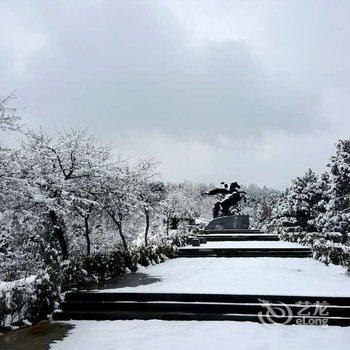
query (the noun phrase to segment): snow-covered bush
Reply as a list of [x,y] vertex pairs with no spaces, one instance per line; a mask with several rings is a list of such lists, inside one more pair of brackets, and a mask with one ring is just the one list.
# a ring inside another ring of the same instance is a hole
[[147,266],[157,264],[174,257],[177,247],[185,244],[188,238],[186,234],[173,232],[162,244],[134,247],[127,251],[122,248],[118,250],[108,252],[94,253],[88,256],[83,255],[67,260],[58,259],[44,272],[37,276],[32,276],[28,278],[11,282],[0,282],[0,329],[7,329],[28,324],[49,318],[56,304],[60,299],[60,293],[75,288],[82,288],[90,284],[112,279],[130,272],[136,272],[139,266]]
[[288,227],[290,228],[285,228],[278,231],[280,239],[297,243],[311,247],[314,258],[315,258],[327,264],[332,263],[338,265],[343,265],[350,269],[350,246],[342,244],[343,235],[339,232],[310,232],[302,231],[302,227]]
[[350,246],[339,243],[335,243],[330,240],[321,240],[315,242],[312,248],[313,250],[313,254],[315,258],[322,261],[327,264],[332,263],[338,265],[342,265],[347,267],[350,272]]
[[342,239],[342,234],[338,232],[309,232],[303,231],[301,227],[288,227],[279,230],[278,233],[280,238],[287,241],[295,242],[311,246],[317,242],[324,241],[329,241],[335,243],[341,243]]
[[43,273],[37,276],[32,276],[28,278],[11,282],[0,282],[0,330],[12,328],[18,326],[27,325],[47,318],[52,312],[55,306],[55,302],[59,300],[59,295],[60,291],[58,286],[51,282],[50,277],[47,273]]

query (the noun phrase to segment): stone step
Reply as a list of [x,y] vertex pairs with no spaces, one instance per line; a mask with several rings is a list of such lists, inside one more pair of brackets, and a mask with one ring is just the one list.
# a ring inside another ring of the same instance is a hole
[[204,239],[207,241],[279,241],[279,239],[277,235],[271,234],[258,234],[260,235],[254,234],[209,234],[207,235],[199,235],[198,238],[200,239]]
[[[220,320],[243,321],[264,322],[271,314],[269,310],[275,310],[276,314],[273,318],[274,323],[284,323],[288,321],[288,324],[300,323],[301,319],[319,324],[326,321],[328,325],[350,326],[350,297],[297,296],[251,295],[204,294],[180,293],[127,293],[71,292],[66,294],[65,300],[61,305],[61,310],[54,313],[54,320],[125,320],[138,319],[147,320],[151,319],[172,320]],[[261,304],[263,299],[269,305],[269,309],[265,304]],[[320,310],[319,305],[322,305],[322,314]],[[310,305],[306,310],[305,305]]]
[[209,230],[205,230],[204,229],[203,234],[262,234],[265,232],[259,231],[261,230],[249,229],[211,229]]
[[178,258],[185,257],[249,257],[292,257],[299,258],[310,257],[312,256],[312,252],[310,248],[204,248],[198,247],[200,248],[180,248],[176,254]]
[[[243,322],[243,321],[263,323],[270,323],[266,316],[239,314],[223,314],[207,313],[201,314],[197,313],[175,312],[166,312],[162,313],[158,312],[141,312],[137,311],[133,312],[125,312],[119,311],[117,312],[70,312],[54,313],[54,320],[107,320],[150,320],[154,319],[170,321],[238,321]],[[286,325],[300,324],[300,320],[304,320],[304,324],[308,324],[308,322],[312,322],[311,324],[320,326],[326,321],[328,326],[350,326],[350,318],[340,317],[299,317],[295,316],[290,318],[286,317],[273,317],[273,323],[279,324],[288,324]]]
[[314,303],[318,301],[326,302],[331,305],[344,306],[350,306],[350,297],[315,296],[310,296],[300,295],[296,296],[290,295],[280,295],[236,294],[218,294],[196,293],[149,293],[127,292],[102,292],[90,291],[74,291],[65,293],[65,301],[74,302],[98,302],[123,301],[146,302],[164,302],[169,301],[180,302],[225,303],[245,303],[250,304],[259,303],[259,299],[267,300],[274,304],[276,303],[293,304],[300,302],[305,302]]
[[[215,313],[254,314],[263,313],[267,311],[266,307],[261,303],[257,304],[237,303],[201,303],[169,302],[145,302],[123,301],[115,301],[113,302],[63,302],[60,307],[63,312],[103,312],[126,311],[133,312],[137,311],[144,312],[175,312],[198,313]],[[350,317],[350,307],[328,306],[324,309],[329,317]],[[305,310],[305,305],[293,305],[288,305],[288,309],[293,315],[297,315]],[[317,314],[318,306],[314,305],[307,308],[308,315],[313,315]],[[273,308],[282,307],[280,303],[276,304],[269,304],[269,306]]]

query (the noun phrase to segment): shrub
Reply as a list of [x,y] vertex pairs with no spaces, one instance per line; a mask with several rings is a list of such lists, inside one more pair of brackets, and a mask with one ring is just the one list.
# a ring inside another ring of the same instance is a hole
[[46,272],[37,276],[33,276],[27,279],[23,279],[18,281],[10,282],[0,284],[0,330],[12,328],[16,326],[27,325],[47,318],[54,308],[55,302],[59,300],[59,288],[52,283],[50,277]]
[[338,265],[342,265],[350,269],[350,247],[341,243],[344,236],[339,232],[309,232],[301,231],[301,228],[296,228],[294,227],[278,231],[279,237],[283,240],[294,242],[310,246],[312,249],[314,258],[315,258],[327,264],[332,263]]
[[136,272],[138,266],[147,266],[163,262],[167,259],[175,257],[176,247],[187,243],[187,235],[174,235],[159,245],[154,245],[135,247],[129,251],[119,250],[111,252],[96,253],[88,257],[77,257],[70,260],[60,261],[51,264],[47,271],[35,276],[26,279],[10,282],[0,284],[0,329],[10,329],[17,326],[22,326],[49,318],[59,300],[62,292],[75,288],[82,288],[92,283],[115,278],[124,274]]

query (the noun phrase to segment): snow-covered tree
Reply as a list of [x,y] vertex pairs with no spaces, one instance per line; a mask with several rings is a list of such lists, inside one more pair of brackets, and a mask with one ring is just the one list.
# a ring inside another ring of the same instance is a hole
[[329,177],[327,181],[326,197],[327,201],[324,205],[325,212],[320,215],[317,220],[317,223],[320,229],[331,232],[336,231],[344,233],[344,240],[346,240],[346,233],[350,228],[350,139],[345,139],[343,140],[339,140],[336,144],[336,151],[335,155],[331,157],[330,163],[328,164],[329,172]]
[[298,226],[307,231],[316,231],[316,220],[323,209],[326,201],[325,183],[327,176],[323,174],[320,179],[310,168],[304,175],[293,180],[291,186],[286,189],[279,200],[276,203],[271,214],[273,218],[272,223],[273,226]]
[[295,217],[299,226],[308,231],[315,230],[314,220],[319,214],[320,205],[324,200],[324,193],[319,181],[318,176],[310,169],[301,177],[297,177],[293,182],[285,199],[290,203],[291,209],[291,215]]
[[124,229],[128,221],[133,215],[137,215],[142,210],[144,210],[145,203],[144,203],[141,195],[146,182],[152,181],[155,174],[154,170],[155,166],[154,162],[151,160],[142,160],[135,164],[131,164],[127,162],[122,162],[111,169],[103,181],[101,195],[101,204],[107,214],[117,229],[118,232],[121,239],[124,250],[128,251],[128,244],[125,230]]
[[280,195],[276,193],[270,193],[260,197],[251,211],[251,215],[250,219],[251,223],[251,227],[253,227],[265,230],[267,229],[272,219],[273,215],[273,209],[280,199]]
[[190,222],[199,217],[205,212],[207,215],[208,209],[207,203],[212,202],[212,200],[202,196],[202,194],[208,189],[201,185],[197,185],[189,182],[177,183],[179,184],[170,183],[166,184],[166,192],[165,199],[162,204],[162,210],[166,226],[166,231],[168,232],[170,227],[177,227],[177,225],[180,221],[184,221]]
[[256,228],[260,228],[265,229],[267,225],[271,219],[272,214],[272,210],[274,206],[278,200],[280,196],[280,191],[265,186],[261,187],[255,184],[253,184],[246,186],[242,186],[242,190],[247,192],[246,198],[246,202],[242,201],[240,203],[240,210],[241,212],[250,216],[250,226]]
[[145,218],[144,242],[147,247],[149,241],[148,237],[152,222],[152,219],[157,217],[157,213],[158,213],[165,198],[166,193],[165,192],[165,186],[163,182],[157,181],[144,181],[139,195],[140,197],[140,205]]
[[22,170],[28,180],[33,202],[37,211],[51,228],[51,235],[58,243],[63,258],[67,259],[69,254],[68,239],[70,233],[68,229],[72,218],[83,221],[88,254],[90,250],[89,236],[91,228],[90,220],[94,211],[98,205],[94,198],[94,193],[100,193],[100,183],[106,174],[109,163],[109,148],[102,145],[84,130],[61,131],[53,137],[48,136],[45,132],[28,132],[22,146],[25,159]]
[[[26,183],[20,176],[21,162],[21,158],[18,150],[9,148],[0,143],[0,263],[0,275],[6,274],[5,278],[11,278],[12,273],[16,273],[19,268],[19,264],[23,265],[26,258],[25,254],[21,253],[16,249],[20,235],[17,229],[13,229],[18,218],[25,220],[25,215],[22,216],[22,205],[26,200]],[[13,98],[13,93],[7,96],[0,98],[0,132],[8,132],[20,130],[20,119],[17,113],[17,108],[11,106],[11,101]]]
[[0,131],[12,131],[19,130],[20,126],[20,119],[18,115],[18,109],[15,107],[11,106],[11,102],[14,98],[14,94],[10,94],[4,97],[0,97]]
[[[83,233],[86,245],[86,254],[90,256],[91,250],[91,235],[95,229],[100,228],[103,214],[102,207],[99,202],[99,196],[101,192],[101,183],[111,167],[113,166],[110,147],[102,144],[85,131],[72,131],[68,133],[66,132],[60,135],[60,141],[62,149],[67,149],[72,163],[68,167],[75,167],[72,175],[65,177],[70,181],[69,192],[70,216],[69,221],[75,235],[77,230]],[[70,175],[65,170],[66,175]]]

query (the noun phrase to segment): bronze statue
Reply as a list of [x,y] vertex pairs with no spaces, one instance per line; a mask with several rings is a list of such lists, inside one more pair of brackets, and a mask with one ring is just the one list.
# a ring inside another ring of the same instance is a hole
[[245,191],[239,191],[240,185],[236,182],[232,182],[228,190],[227,182],[220,182],[223,187],[219,188],[215,188],[207,192],[202,195],[218,195],[220,198],[220,200],[214,204],[213,213],[213,217],[216,218],[220,216],[228,216],[233,214],[233,212],[237,212],[239,203],[242,199],[246,203]]

